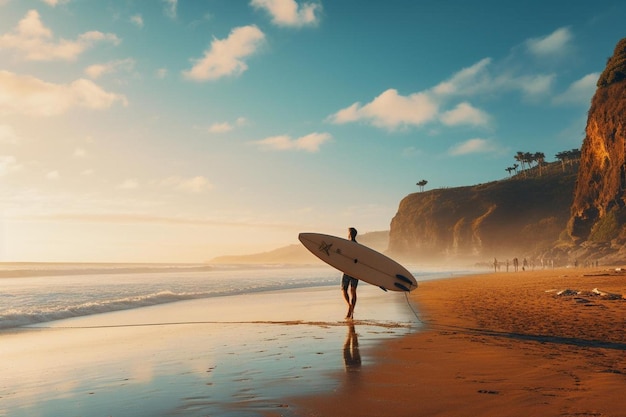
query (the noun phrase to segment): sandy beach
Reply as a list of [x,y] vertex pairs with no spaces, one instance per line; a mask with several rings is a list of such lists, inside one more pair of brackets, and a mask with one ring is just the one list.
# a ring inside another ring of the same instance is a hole
[[280,416],[626,416],[621,396],[626,388],[626,300],[610,294],[626,294],[626,274],[613,270],[564,269],[537,272],[491,273],[420,282],[420,287],[409,296],[411,303],[400,293],[384,293],[374,286],[361,285],[355,321],[344,321],[345,307],[337,287],[330,286],[193,300],[56,321],[1,332],[0,416]]
[[[375,365],[361,369],[357,375],[344,376],[344,383],[333,394],[296,399],[298,416],[626,416],[626,409],[622,396],[626,387],[626,300],[606,293],[626,294],[626,274],[614,270],[565,269],[531,272],[481,274],[463,278],[424,282],[412,295],[425,329],[412,335],[386,342],[376,353]],[[594,294],[596,288],[605,295]]]

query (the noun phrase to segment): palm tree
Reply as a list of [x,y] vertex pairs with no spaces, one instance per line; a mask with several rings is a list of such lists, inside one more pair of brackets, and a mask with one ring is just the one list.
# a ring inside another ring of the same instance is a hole
[[558,153],[554,156],[561,161],[562,167],[563,172],[565,172],[565,162],[567,158],[567,151],[563,151]]
[[544,164],[545,160],[545,154],[542,152],[535,152],[533,156],[533,159],[537,162],[539,169],[539,174],[541,177],[542,173],[542,165]]
[[535,162],[534,155],[529,152],[525,152],[523,156],[524,159],[527,164],[529,169],[530,169],[533,162]]
[[555,157],[561,161],[562,165],[563,171],[565,171],[565,166],[566,164],[570,166],[574,163],[580,160],[581,152],[579,148],[574,148],[574,149],[557,153]]
[[423,179],[417,183],[415,184],[420,187],[420,191],[423,192],[424,190],[424,186],[429,182]]
[[510,173],[516,169],[513,167],[508,167],[505,169],[509,174],[509,176],[513,175]]
[[521,163],[521,168],[523,172],[524,169],[524,162],[525,164],[524,152],[520,151],[518,151],[514,158],[515,158],[515,160]]

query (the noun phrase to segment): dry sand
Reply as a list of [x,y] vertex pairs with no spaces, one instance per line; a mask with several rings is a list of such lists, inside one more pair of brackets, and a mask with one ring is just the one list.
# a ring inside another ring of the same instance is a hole
[[[626,416],[626,402],[622,396],[626,389],[626,300],[592,294],[594,288],[611,293],[626,294],[626,274],[612,270],[564,269],[534,272],[496,273],[422,283],[411,297],[419,307],[418,317],[427,325],[424,331],[387,342],[377,351],[375,365],[347,372],[340,387],[331,394],[294,399],[296,414],[302,416],[575,416]],[[583,292],[575,295],[556,295],[565,288]]]

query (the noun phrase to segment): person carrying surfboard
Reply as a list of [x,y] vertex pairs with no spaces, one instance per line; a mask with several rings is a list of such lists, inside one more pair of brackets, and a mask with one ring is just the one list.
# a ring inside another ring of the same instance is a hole
[[[357,299],[357,288],[359,280],[344,273],[342,277],[342,282],[341,286],[344,299],[348,305],[348,311],[346,316],[347,320],[353,318],[354,309],[356,305]],[[348,230],[348,238],[352,241],[356,242],[356,237],[358,233],[354,227],[350,227]],[[350,295],[348,292],[348,288],[350,288]]]

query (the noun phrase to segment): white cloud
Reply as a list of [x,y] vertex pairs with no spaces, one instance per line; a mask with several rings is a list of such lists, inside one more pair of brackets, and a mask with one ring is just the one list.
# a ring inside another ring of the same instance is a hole
[[19,170],[21,167],[21,165],[17,163],[16,157],[11,155],[0,155],[0,177],[8,174],[15,171]]
[[95,64],[88,67],[84,71],[86,75],[93,79],[96,79],[107,73],[114,73],[120,71],[124,71],[128,72],[132,71],[135,65],[135,60],[131,58],[127,58],[127,59],[111,61],[103,64]]
[[139,182],[135,179],[127,179],[120,184],[119,184],[118,188],[122,189],[129,190],[137,189],[139,186]]
[[46,176],[47,179],[53,181],[60,179],[60,174],[58,171],[54,170],[47,173]]
[[[522,62],[515,52],[500,62],[494,62],[492,58],[484,58],[467,67],[462,68],[447,79],[431,87],[405,96],[401,95],[394,89],[388,89],[368,103],[356,102],[327,117],[328,122],[339,124],[362,122],[391,131],[401,128],[423,126],[429,123],[440,123],[444,125],[456,125],[485,126],[491,123],[491,117],[487,112],[472,105],[468,99],[459,100],[464,97],[484,97],[488,99],[515,92],[521,94],[522,98],[531,103],[547,97],[552,94],[556,80],[556,73],[541,73],[528,63],[528,56],[524,55]],[[523,45],[537,54],[558,54],[568,50],[573,37],[569,28],[561,28],[546,37],[528,40]],[[562,103],[577,96],[584,101],[591,83],[589,78],[574,85],[554,102]],[[452,110],[442,111],[447,108]]]
[[537,56],[543,56],[543,57],[563,54],[568,49],[569,43],[573,38],[573,34],[569,28],[565,27],[556,30],[552,33],[544,37],[530,39],[526,41],[526,46],[531,53]]
[[164,6],[164,14],[168,17],[174,19],[177,17],[177,6],[178,0],[163,0]]
[[227,122],[220,122],[212,124],[207,130],[211,133],[225,133],[231,131],[236,127],[246,125],[246,120],[243,116],[236,119],[234,124]]
[[330,121],[337,124],[341,124],[358,121],[366,121],[377,127],[384,128],[391,130],[406,126],[419,126],[435,119],[438,111],[438,104],[427,94],[422,92],[404,96],[398,94],[397,90],[393,89],[388,89],[369,103],[363,106],[359,103],[355,103],[350,106],[339,111],[329,117]]
[[161,182],[162,186],[168,187],[192,193],[201,193],[209,190],[213,188],[213,186],[208,179],[203,176],[197,176],[189,178],[182,177],[176,176],[171,177],[167,178]]
[[318,24],[319,20],[318,12],[320,12],[322,7],[320,3],[314,3],[314,2],[298,4],[295,0],[252,0],[250,3],[253,8],[266,10],[271,15],[273,24],[280,26],[288,26],[297,27],[309,25],[314,25]]
[[68,40],[64,39],[54,40],[52,31],[42,24],[39,13],[35,10],[30,10],[13,31],[0,36],[0,48],[12,49],[23,55],[23,59],[37,61],[64,60],[73,60],[86,50],[90,48],[97,42],[106,41],[119,44],[120,40],[115,34],[92,31],[83,33],[75,40]]
[[65,4],[69,2],[71,0],[43,0],[41,1],[52,7],[55,7],[60,4]]
[[519,87],[519,88],[527,98],[531,98],[549,94],[552,88],[553,83],[556,75],[552,74],[546,75],[540,74],[538,75],[521,77],[514,81]]
[[441,115],[441,119],[444,124],[453,126],[457,125],[466,124],[478,126],[483,126],[489,124],[489,115],[483,111],[474,107],[470,104],[466,102],[463,102],[459,104],[452,110],[445,112]]
[[210,133],[225,133],[233,130],[233,126],[229,123],[227,122],[224,122],[220,123],[215,123],[211,125],[208,129]]
[[16,144],[21,141],[19,137],[15,131],[11,126],[7,125],[0,125],[0,144]]
[[167,76],[168,72],[168,70],[164,68],[158,68],[155,73],[155,77],[159,79],[163,79]]
[[226,39],[218,39],[214,38],[209,49],[204,52],[204,57],[195,61],[193,67],[188,71],[182,72],[186,78],[197,81],[215,80],[226,76],[239,75],[248,69],[245,59],[254,54],[263,42],[265,38],[264,33],[254,25],[234,28]]
[[492,80],[488,72],[488,67],[492,61],[490,58],[484,58],[471,66],[463,69],[454,74],[450,79],[442,82],[433,88],[432,92],[437,95],[469,95],[490,87]]
[[314,132],[314,133],[294,139],[287,135],[276,136],[253,142],[251,142],[265,149],[282,151],[293,150],[303,150],[309,152],[315,152],[319,151],[321,145],[333,138],[329,133],[318,133]]
[[182,180],[179,185],[179,188],[186,191],[194,193],[199,193],[210,189],[214,187],[205,177],[201,176],[197,176],[195,177]]
[[93,109],[106,109],[119,102],[123,105],[128,105],[125,96],[107,92],[90,80],[79,79],[69,84],[55,84],[46,82],[31,76],[24,76],[5,71],[0,71],[0,114],[20,114],[50,116],[62,114],[74,107],[83,107]]
[[132,16],[131,15],[130,21],[138,27],[141,28],[143,28],[144,24],[143,18],[141,14],[137,14]]
[[566,91],[561,94],[556,96],[553,100],[553,103],[559,105],[565,105],[569,104],[574,105],[589,105],[591,99],[595,93],[597,87],[596,84],[601,73],[591,73],[576,81],[569,86]]
[[545,94],[549,92],[555,78],[554,74],[517,75],[505,68],[501,70],[501,74],[495,75],[490,70],[493,61],[489,58],[485,58],[467,68],[464,68],[456,73],[449,79],[440,83],[430,91],[438,97],[445,98],[456,96],[470,96],[482,94],[497,94],[509,91],[520,91],[525,97],[532,97]]
[[496,150],[495,146],[488,140],[478,138],[474,138],[461,143],[449,149],[449,155],[457,156],[475,153],[485,153],[492,152]]
[[86,150],[82,148],[76,148],[73,153],[73,156],[76,158],[84,158],[87,154]]

